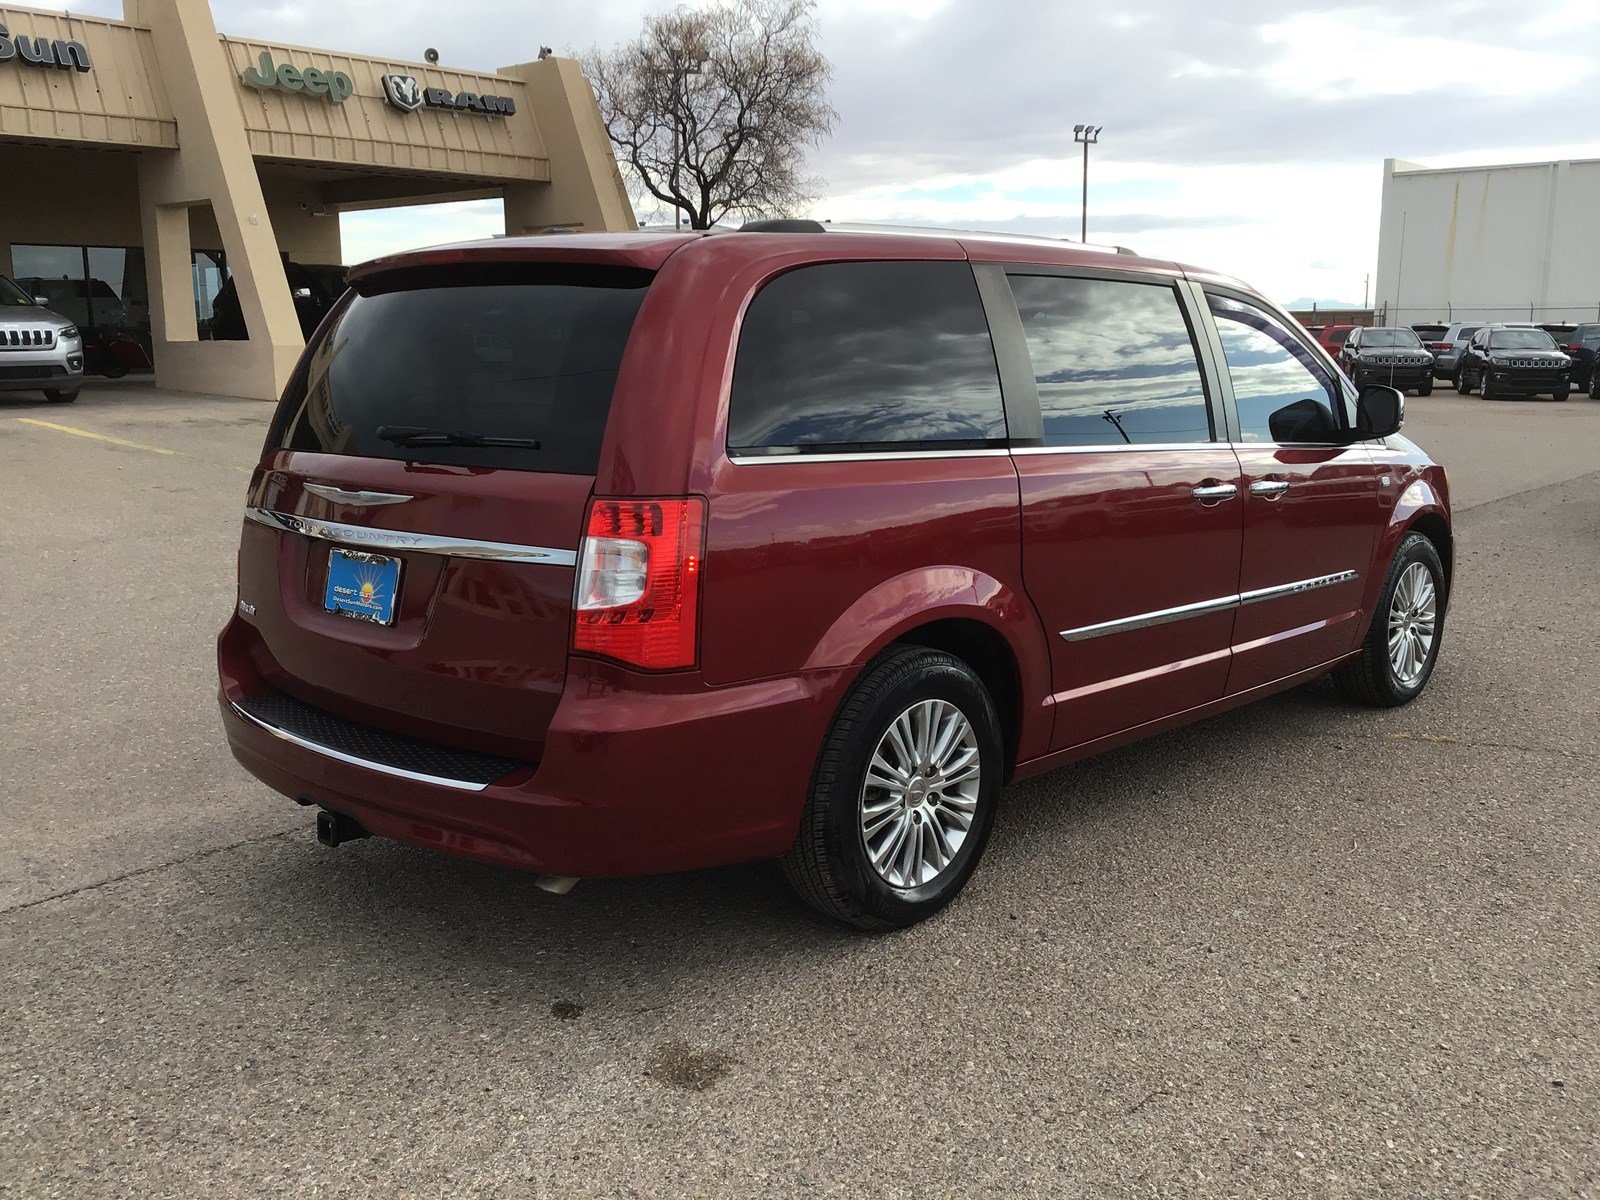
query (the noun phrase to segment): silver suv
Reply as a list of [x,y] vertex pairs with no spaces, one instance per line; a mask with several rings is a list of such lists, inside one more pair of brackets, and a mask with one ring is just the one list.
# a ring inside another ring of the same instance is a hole
[[84,350],[81,332],[72,320],[49,309],[41,298],[31,296],[6,277],[0,275],[0,391],[41,391],[50,402],[66,403],[76,400],[83,380]]

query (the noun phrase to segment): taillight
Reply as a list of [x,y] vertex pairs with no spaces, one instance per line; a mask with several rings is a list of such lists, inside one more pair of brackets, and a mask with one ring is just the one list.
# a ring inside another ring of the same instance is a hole
[[1453,344],[1449,342],[1436,342],[1430,344],[1430,349],[1434,351],[1448,351]]
[[704,502],[696,497],[640,500],[593,500],[579,553],[574,650],[598,654],[647,669],[689,668],[696,662],[698,596],[704,522]]

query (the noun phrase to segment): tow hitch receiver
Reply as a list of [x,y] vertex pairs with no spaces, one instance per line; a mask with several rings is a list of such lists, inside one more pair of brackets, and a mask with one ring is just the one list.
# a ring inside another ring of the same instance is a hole
[[371,836],[368,830],[357,820],[343,813],[324,809],[317,814],[316,829],[317,840],[323,845],[332,848],[346,842],[367,838]]

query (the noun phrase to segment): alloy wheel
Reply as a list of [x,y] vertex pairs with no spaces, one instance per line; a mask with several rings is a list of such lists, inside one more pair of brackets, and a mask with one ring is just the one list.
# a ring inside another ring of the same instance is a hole
[[1424,675],[1436,636],[1437,618],[1437,591],[1432,575],[1422,562],[1412,562],[1403,571],[1392,595],[1388,619],[1388,649],[1390,664],[1398,684],[1407,688],[1415,686]]
[[982,762],[976,732],[963,711],[945,700],[924,700],[906,709],[889,725],[871,756],[859,800],[860,830],[867,857],[875,872],[893,888],[916,888],[930,883],[951,865],[966,840],[976,814],[982,777]]

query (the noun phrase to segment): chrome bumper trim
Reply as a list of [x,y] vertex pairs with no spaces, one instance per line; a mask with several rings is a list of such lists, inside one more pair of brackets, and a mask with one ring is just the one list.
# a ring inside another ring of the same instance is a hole
[[236,715],[280,739],[307,750],[339,761],[389,776],[471,792],[482,792],[489,785],[414,772],[347,754],[298,735],[262,720],[230,701],[230,708]]
[[576,566],[576,551],[530,545],[483,541],[343,524],[281,513],[248,505],[244,514],[247,519],[272,528],[296,533],[312,538],[372,549],[409,551],[496,561]]
[[1244,606],[1294,595],[1358,579],[1360,573],[1349,570],[1228,596],[1062,631],[1059,636],[1071,643],[1239,608]]

